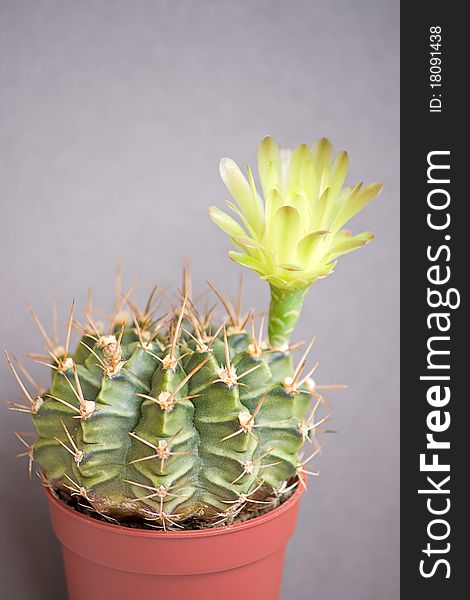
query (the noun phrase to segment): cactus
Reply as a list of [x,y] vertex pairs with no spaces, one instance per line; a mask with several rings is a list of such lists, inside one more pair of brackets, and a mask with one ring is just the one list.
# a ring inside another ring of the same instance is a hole
[[[214,207],[208,210],[212,218],[243,252],[229,254],[236,261],[255,270],[270,283],[269,340],[263,340],[263,319],[257,329],[253,312],[242,315],[240,298],[234,306],[213,287],[228,315],[217,323],[212,311],[200,314],[191,297],[189,277],[186,273],[178,302],[162,317],[157,317],[155,289],[142,312],[130,299],[130,291],[122,295],[118,271],[115,309],[106,326],[97,321],[89,299],[85,325],[76,322],[72,303],[64,346],[48,335],[33,310],[32,315],[46,341],[47,356],[39,359],[53,369],[50,388],[43,393],[20,362],[6,358],[27,400],[27,405],[11,403],[11,409],[30,413],[39,437],[31,446],[17,434],[26,449],[30,471],[33,460],[39,465],[42,481],[63,498],[76,498],[100,515],[120,521],[136,517],[148,525],[164,529],[221,525],[272,509],[299,485],[305,486],[308,464],[320,450],[315,436],[325,421],[314,416],[324,398],[311,376],[317,365],[305,371],[312,340],[295,367],[289,337],[294,328],[308,285],[332,272],[335,258],[371,240],[371,233],[350,237],[339,228],[378,192],[378,185],[341,190],[347,161],[343,152],[330,167],[330,144],[323,139],[312,151],[301,145],[291,156],[280,152],[269,137],[261,143],[258,167],[265,197],[264,211],[250,174],[248,183],[233,162],[223,158],[221,165],[222,176],[241,209],[229,203],[246,228]],[[70,350],[73,325],[81,331],[81,338],[73,354]],[[25,386],[24,378],[38,389],[34,397]]]

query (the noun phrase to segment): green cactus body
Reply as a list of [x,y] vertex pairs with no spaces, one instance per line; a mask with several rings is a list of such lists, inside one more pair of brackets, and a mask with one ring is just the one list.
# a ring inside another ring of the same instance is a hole
[[[131,325],[99,338],[83,337],[73,358],[68,358],[67,367],[54,369],[51,387],[33,418],[39,437],[34,446],[34,456],[53,488],[84,496],[98,512],[117,517],[137,514],[159,525],[167,519],[175,523],[191,518],[208,523],[235,517],[250,503],[262,505],[269,497],[271,502],[283,483],[296,476],[302,439],[300,424],[311,398],[307,388],[290,393],[284,384],[285,377],[293,377],[293,361],[289,352],[264,352],[246,331],[240,329],[227,332],[223,329],[205,343],[197,342],[194,330],[182,335],[180,319],[176,313],[167,333],[147,344],[141,330],[138,337]],[[299,395],[307,399],[300,413],[296,408]]]

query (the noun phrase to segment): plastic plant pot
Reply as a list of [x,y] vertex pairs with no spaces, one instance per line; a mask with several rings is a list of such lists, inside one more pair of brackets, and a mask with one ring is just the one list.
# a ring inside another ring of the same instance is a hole
[[62,546],[69,600],[89,600],[95,598],[118,600],[141,598],[152,600],[240,600],[275,600],[279,598],[285,554],[288,541],[295,529],[302,490],[299,485],[294,494],[284,503],[270,512],[242,523],[204,530],[174,531],[154,531],[134,529],[106,523],[81,514],[59,501],[46,489],[54,531]]

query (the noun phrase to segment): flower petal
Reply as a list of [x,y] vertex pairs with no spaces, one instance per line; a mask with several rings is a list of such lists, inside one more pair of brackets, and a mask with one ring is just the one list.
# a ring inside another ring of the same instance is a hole
[[253,258],[243,253],[239,253],[234,251],[229,251],[229,257],[235,262],[241,265],[249,268],[257,272],[262,275],[266,274],[265,273],[263,266],[260,262]]
[[233,238],[242,237],[246,236],[246,233],[242,227],[230,216],[215,206],[210,206],[208,209],[208,213],[213,222],[223,231],[228,235]]
[[261,208],[258,196],[253,194],[249,184],[234,161],[228,158],[222,158],[219,167],[221,177],[248,221],[258,235],[261,235],[264,226]]
[[273,222],[272,235],[270,239],[270,249],[275,255],[279,263],[291,263],[295,259],[296,253],[297,243],[300,236],[300,217],[298,212],[294,207],[288,206],[282,206],[275,214]]
[[235,240],[239,245],[244,247],[248,249],[257,249],[262,248],[262,245],[257,241],[245,236],[243,236],[235,238]]
[[306,268],[309,268],[309,264],[314,264],[314,259],[317,248],[324,242],[325,236],[330,232],[323,230],[318,230],[320,231],[313,232],[304,237],[297,245],[297,261]]
[[332,246],[328,254],[328,260],[333,260],[337,258],[342,255],[346,254],[355,250],[367,244],[375,238],[374,233],[370,232],[363,232],[363,233],[350,237],[346,237],[343,241],[336,245]]
[[285,264],[280,264],[279,263],[278,268],[285,270],[292,271],[296,272],[303,271],[303,268],[297,265],[288,263],[283,263]]
[[255,231],[248,221],[245,216],[242,212],[234,203],[230,201],[226,201],[227,206],[239,217],[249,233],[253,238],[257,237],[257,235]]
[[302,144],[293,151],[289,164],[287,178],[287,194],[298,194],[301,188],[302,174],[308,162],[311,162],[312,156],[309,148],[306,144]]
[[331,171],[330,180],[330,184],[333,194],[335,198],[340,191],[343,185],[347,172],[349,164],[349,160],[348,155],[345,151],[339,153],[334,163]]
[[266,136],[260,143],[258,151],[258,168],[259,176],[263,190],[264,197],[267,198],[269,192],[275,189],[280,190],[281,176],[281,162],[279,148],[273,138]]
[[318,178],[320,180],[323,172],[326,167],[330,165],[332,156],[332,145],[330,141],[326,138],[322,138],[317,140],[312,147],[313,163],[315,167]]
[[329,226],[329,216],[331,211],[332,205],[331,199],[332,197],[331,192],[331,188],[327,187],[323,192],[321,196],[314,206],[314,210],[312,218],[311,223],[310,229],[315,231],[325,229]]
[[332,234],[340,229],[369,203],[378,196],[383,186],[383,183],[374,183],[366,186],[361,189],[354,188],[354,189],[350,196],[345,200],[331,227]]

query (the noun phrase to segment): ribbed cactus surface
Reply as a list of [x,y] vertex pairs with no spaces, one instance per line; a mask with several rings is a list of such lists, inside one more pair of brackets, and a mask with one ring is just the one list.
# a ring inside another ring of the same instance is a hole
[[317,405],[322,397],[313,389],[313,381],[303,373],[304,358],[295,370],[291,352],[272,350],[255,330],[254,318],[237,317],[217,325],[200,315],[186,293],[180,302],[162,319],[155,319],[149,306],[143,314],[133,307],[133,316],[117,311],[106,331],[88,313],[86,326],[81,326],[82,337],[74,354],[68,352],[73,315],[70,315],[66,346],[57,349],[50,345],[52,380],[49,390],[31,399],[32,417],[39,436],[31,448],[31,457],[41,467],[44,478],[53,489],[74,496],[80,496],[99,513],[117,518],[136,515],[165,528],[179,525],[189,518],[205,524],[230,522],[249,511],[270,506],[281,499],[284,492],[304,479],[304,467],[299,452],[305,441],[312,442],[314,430],[313,412],[307,417],[309,404]]

